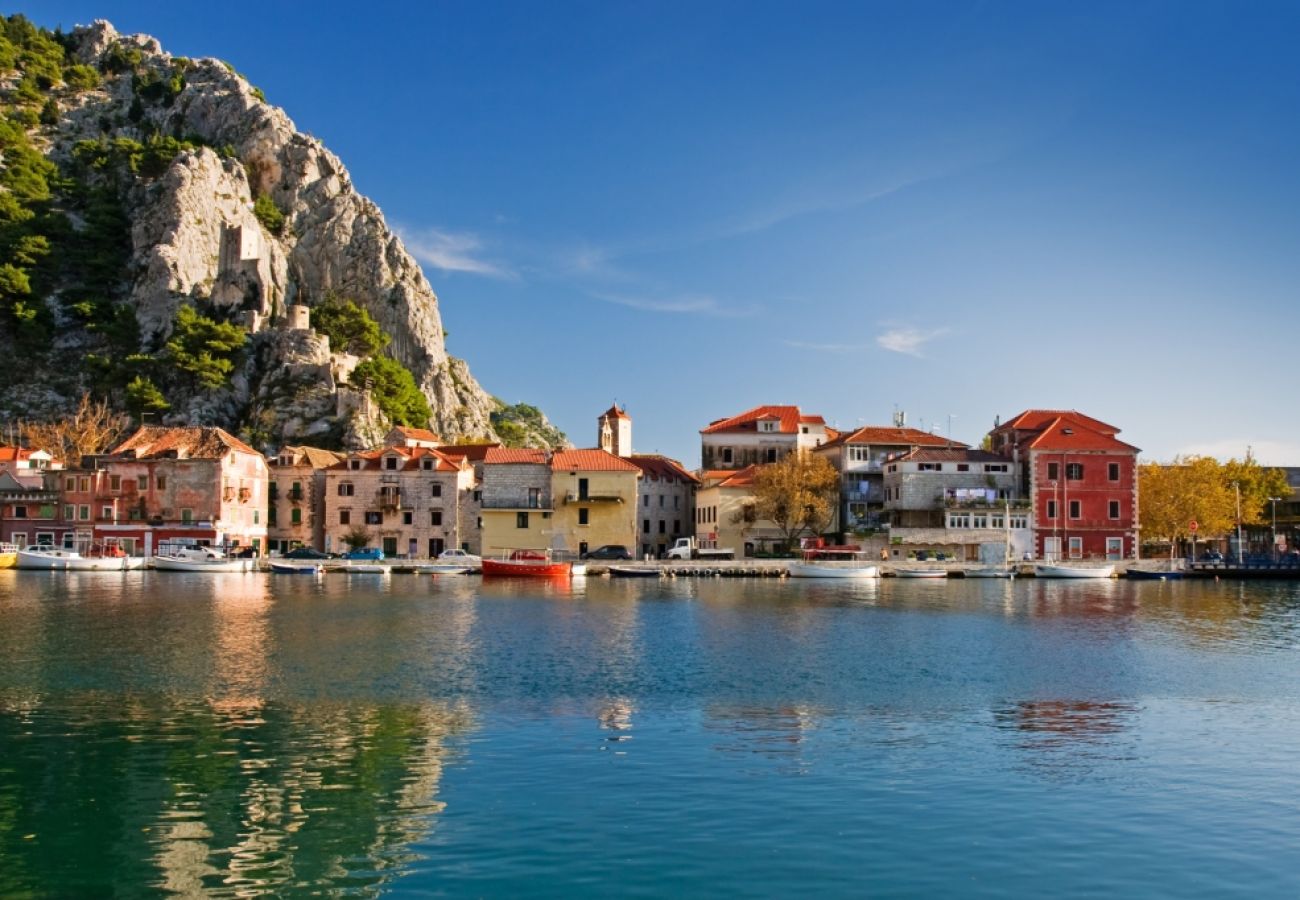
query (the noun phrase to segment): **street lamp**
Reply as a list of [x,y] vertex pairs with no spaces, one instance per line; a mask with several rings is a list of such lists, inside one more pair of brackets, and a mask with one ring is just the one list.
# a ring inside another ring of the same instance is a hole
[[1272,558],[1276,563],[1277,557],[1277,549],[1278,545],[1277,538],[1276,513],[1276,503],[1282,498],[1274,497],[1269,497],[1272,509]]

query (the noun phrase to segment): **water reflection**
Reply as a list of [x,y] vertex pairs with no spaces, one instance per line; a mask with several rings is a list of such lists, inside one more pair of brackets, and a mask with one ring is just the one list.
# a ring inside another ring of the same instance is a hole
[[1136,755],[1136,741],[1132,733],[1137,727],[1141,711],[1137,704],[1120,700],[1023,700],[993,710],[994,725],[1011,739],[1024,764],[1038,774],[1056,780],[1072,781],[1095,776],[1117,761],[1131,759]]
[[124,885],[151,886],[178,893],[284,893],[286,889],[374,893],[414,861],[412,847],[435,827],[444,805],[438,796],[444,768],[456,754],[457,739],[475,724],[471,709],[461,704],[306,706],[248,701],[170,701],[85,694],[55,701],[6,703],[0,709],[0,746],[5,747],[0,800],[0,895],[35,893],[56,896],[107,894]]

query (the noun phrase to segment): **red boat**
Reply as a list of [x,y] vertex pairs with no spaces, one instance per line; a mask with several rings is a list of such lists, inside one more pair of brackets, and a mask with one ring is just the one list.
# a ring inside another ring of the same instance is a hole
[[509,558],[504,560],[482,559],[482,576],[567,578],[571,576],[571,562],[554,562],[546,551],[516,550],[510,554]]

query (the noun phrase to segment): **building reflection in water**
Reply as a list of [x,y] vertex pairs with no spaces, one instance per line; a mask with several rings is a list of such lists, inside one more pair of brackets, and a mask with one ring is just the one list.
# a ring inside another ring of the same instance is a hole
[[1126,701],[1070,700],[1022,700],[993,711],[994,724],[1011,739],[1016,750],[1021,752],[1023,762],[1039,774],[1053,779],[1074,780],[1098,776],[1111,763],[1133,759],[1137,752],[1134,733],[1141,711],[1137,704]]
[[724,754],[748,755],[755,758],[779,763],[783,767],[801,773],[806,767],[803,759],[804,745],[818,725],[822,715],[815,707],[799,704],[781,706],[713,705],[705,708],[704,726],[719,738],[713,749]]

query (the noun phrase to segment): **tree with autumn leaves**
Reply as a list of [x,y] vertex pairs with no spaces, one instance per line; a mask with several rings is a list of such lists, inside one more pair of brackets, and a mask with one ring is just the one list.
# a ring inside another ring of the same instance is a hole
[[1224,464],[1211,457],[1177,457],[1170,463],[1145,463],[1138,470],[1141,535],[1144,542],[1169,541],[1173,547],[1191,538],[1190,522],[1198,524],[1197,537],[1216,538],[1232,533],[1237,525],[1237,492],[1234,485],[1240,488],[1241,520],[1243,525],[1266,524],[1270,497],[1288,497],[1291,491],[1282,469],[1261,467],[1249,454],[1243,462],[1233,459]]
[[771,520],[781,532],[787,547],[793,547],[802,534],[819,535],[826,531],[834,521],[839,487],[839,476],[834,467],[821,456],[804,452],[792,452],[779,461],[759,467],[753,483],[755,518]]

